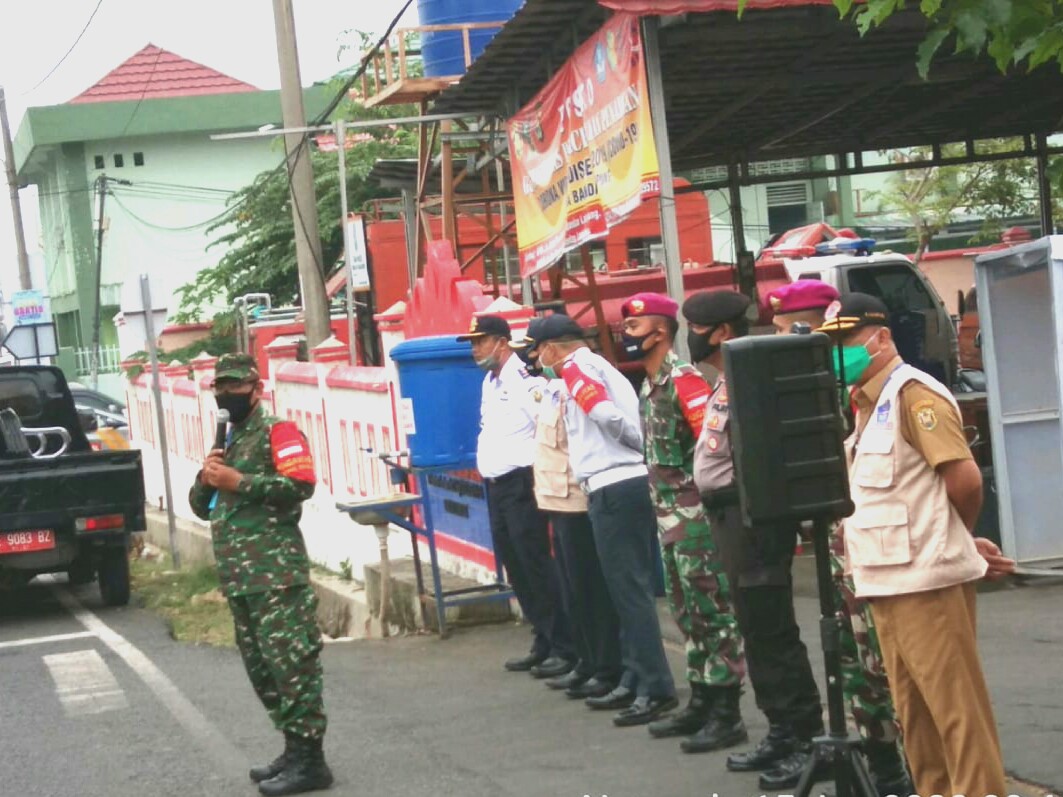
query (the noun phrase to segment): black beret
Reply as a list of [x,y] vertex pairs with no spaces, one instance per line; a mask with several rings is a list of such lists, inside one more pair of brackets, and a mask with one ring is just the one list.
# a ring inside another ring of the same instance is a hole
[[860,328],[868,326],[889,326],[889,312],[887,306],[877,297],[867,294],[854,292],[842,295],[839,299],[828,306],[825,312],[825,321],[818,331],[830,334],[843,335]]
[[685,300],[682,309],[683,315],[689,323],[706,326],[713,326],[743,317],[752,301],[746,295],[731,290],[699,291]]

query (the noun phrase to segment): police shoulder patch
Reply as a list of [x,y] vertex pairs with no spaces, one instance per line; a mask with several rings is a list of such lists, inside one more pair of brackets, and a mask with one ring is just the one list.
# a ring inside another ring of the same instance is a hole
[[294,480],[312,484],[316,483],[316,475],[312,456],[307,439],[294,422],[282,421],[273,425],[270,431],[270,443],[275,468],[278,474]]

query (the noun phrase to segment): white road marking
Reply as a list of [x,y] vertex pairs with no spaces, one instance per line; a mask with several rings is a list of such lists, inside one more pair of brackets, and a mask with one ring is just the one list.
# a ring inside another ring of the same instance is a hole
[[48,644],[86,638],[95,636],[92,632],[87,631],[69,633],[22,639],[0,642],[0,649],[12,648],[33,645]]
[[53,581],[52,590],[57,599],[74,617],[84,627],[124,661],[140,678],[176,720],[214,760],[225,774],[243,773],[248,767],[248,758],[182,694],[176,686],[146,655],[81,604],[76,597]]
[[42,658],[49,670],[56,687],[56,692],[63,707],[68,716],[75,716],[102,713],[129,707],[124,693],[104,661],[96,650],[89,649],[65,653],[46,655]]

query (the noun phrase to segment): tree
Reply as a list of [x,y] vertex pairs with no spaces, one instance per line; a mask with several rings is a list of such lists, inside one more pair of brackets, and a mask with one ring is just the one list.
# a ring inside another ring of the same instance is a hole
[[[977,56],[986,51],[1002,73],[1014,66],[1032,70],[1053,61],[1063,71],[1063,0],[919,0],[919,10],[933,25],[918,49],[917,63],[920,74],[926,78],[932,60],[946,42],[952,40],[957,53],[966,52]],[[907,0],[871,0],[858,4],[851,0],[834,0],[835,5],[843,16],[851,16],[862,34],[884,23],[895,14],[908,6]]]
[[[911,226],[911,236],[917,245],[914,259],[918,264],[934,237],[963,215],[983,220],[982,229],[975,238],[986,240],[997,240],[1006,219],[1037,216],[1039,203],[1035,162],[1028,157],[962,165],[931,167],[916,167],[897,172],[890,177],[886,190],[877,193],[884,210],[898,214]],[[981,153],[988,154],[1014,151],[1022,145],[1017,139],[997,139],[979,142]],[[928,148],[892,152],[891,158],[896,162],[923,160],[931,156]],[[943,157],[958,156],[964,151],[963,145],[942,147]],[[1054,218],[1060,218],[1059,190],[1054,193]],[[1058,175],[1059,162],[1053,162],[1051,172]]]
[[[210,246],[224,245],[229,247],[216,266],[200,272],[193,282],[179,289],[180,307],[178,322],[187,322],[201,317],[206,307],[217,304],[220,296],[229,305],[235,297],[252,292],[268,292],[276,304],[291,304],[297,302],[299,294],[294,237],[287,172],[282,168],[262,173],[250,185],[234,194],[229,201],[231,212],[211,226],[207,232],[221,232]],[[372,199],[387,196],[388,192],[367,181],[369,172],[377,159],[413,157],[417,150],[415,133],[405,128],[387,125],[350,131],[349,135],[358,141],[346,152],[346,172],[349,208],[356,211]],[[326,274],[341,255],[343,247],[337,153],[313,150],[312,154],[323,261],[321,265]],[[348,119],[385,118],[407,114],[410,109],[399,106],[370,110],[347,102],[338,112]]]

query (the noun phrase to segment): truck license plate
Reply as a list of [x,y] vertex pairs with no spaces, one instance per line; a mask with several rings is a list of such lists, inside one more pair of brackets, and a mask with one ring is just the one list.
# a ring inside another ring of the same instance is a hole
[[0,555],[4,554],[19,553],[54,549],[56,544],[53,530],[24,530],[26,531],[11,532],[0,534]]

